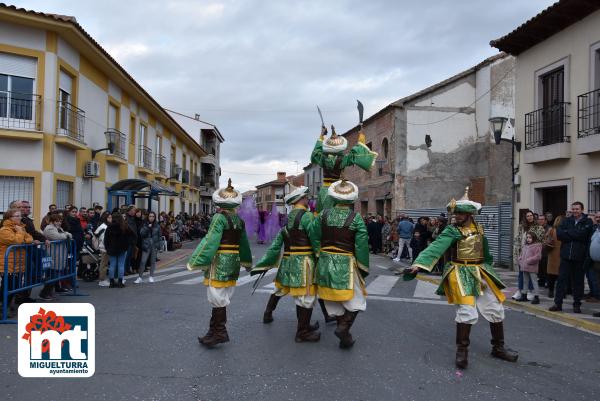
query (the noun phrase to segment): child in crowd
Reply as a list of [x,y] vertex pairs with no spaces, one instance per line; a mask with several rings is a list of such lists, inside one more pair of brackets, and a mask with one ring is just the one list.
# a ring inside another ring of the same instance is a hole
[[533,293],[534,297],[531,303],[534,304],[539,304],[538,287],[537,275],[539,267],[539,263],[542,257],[542,244],[533,232],[528,232],[526,235],[526,242],[523,246],[520,254],[518,258],[520,272],[521,270],[524,276],[523,285],[519,289],[522,294],[518,301],[523,302],[527,301],[527,293],[529,286],[529,282],[531,282],[533,286]]

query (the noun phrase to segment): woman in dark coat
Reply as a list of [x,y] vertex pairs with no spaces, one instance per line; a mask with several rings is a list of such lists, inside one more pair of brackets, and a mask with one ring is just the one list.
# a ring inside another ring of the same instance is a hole
[[[124,287],[123,280],[127,250],[136,238],[127,225],[120,213],[113,213],[112,217],[112,221],[106,230],[104,237],[104,243],[107,255],[109,256],[109,273],[110,283],[109,287],[116,287],[120,288]],[[118,266],[118,284],[115,285],[114,273]]]

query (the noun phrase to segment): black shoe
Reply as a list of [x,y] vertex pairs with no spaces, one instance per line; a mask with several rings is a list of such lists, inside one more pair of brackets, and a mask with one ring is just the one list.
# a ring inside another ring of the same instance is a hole
[[115,280],[114,279],[110,279],[109,289],[110,288],[115,288],[116,286],[115,284]]
[[562,305],[557,305],[555,304],[548,309],[549,311],[558,312],[562,311]]
[[600,317],[600,312],[596,312],[591,315],[594,317]]
[[54,292],[59,293],[67,293],[70,291],[67,289],[62,287],[54,290],[56,291]]
[[528,301],[527,296],[526,292],[525,294],[524,292],[519,299],[516,300],[519,302],[526,302]]
[[122,279],[118,279],[118,283],[116,284],[117,288],[124,288],[125,286],[125,284],[124,284]]
[[582,313],[581,309],[579,305],[575,306],[573,306],[573,313],[577,313],[578,314]]
[[54,297],[52,295],[48,294],[40,294],[39,293],[38,298],[45,301],[49,301],[54,300]]
[[540,303],[539,296],[535,295],[537,296],[534,296],[534,298],[531,302],[531,304],[538,304]]

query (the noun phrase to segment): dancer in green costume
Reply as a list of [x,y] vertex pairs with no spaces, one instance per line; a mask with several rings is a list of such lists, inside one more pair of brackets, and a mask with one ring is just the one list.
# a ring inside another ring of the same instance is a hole
[[187,264],[188,270],[195,270],[200,269],[204,271],[204,283],[207,287],[208,300],[212,307],[212,315],[208,332],[204,337],[199,337],[199,342],[206,346],[211,347],[219,343],[228,342],[229,338],[225,325],[226,321],[226,308],[229,304],[234,291],[241,267],[245,267],[248,271],[252,266],[252,255],[243,221],[236,213],[236,208],[241,205],[242,198],[241,193],[233,188],[229,179],[227,188],[219,189],[213,193],[213,202],[222,210],[213,216],[208,232],[191,256]]
[[[311,326],[310,321],[314,304],[316,300],[316,287],[314,283],[314,274],[315,260],[313,250],[313,242],[308,230],[314,218],[311,212],[307,210],[309,189],[303,186],[293,189],[284,199],[286,204],[294,206],[288,217],[288,224],[282,228],[265,254],[257,263],[251,274],[261,273],[273,268],[278,268],[275,283],[276,290],[270,297],[263,316],[263,323],[271,323],[273,319],[272,315],[281,297],[288,294],[294,297],[298,322],[295,342],[317,342],[320,338],[320,334],[317,330],[318,324]],[[281,249],[283,245],[284,250],[282,255]]]
[[468,349],[471,326],[478,321],[478,311],[490,324],[492,339],[492,356],[511,362],[517,361],[518,354],[504,347],[504,338],[503,321],[505,316],[503,305],[505,298],[501,290],[505,287],[493,268],[493,259],[489,251],[488,241],[484,234],[483,227],[475,222],[472,215],[480,213],[481,205],[468,199],[468,186],[465,195],[458,201],[452,200],[447,206],[448,211],[456,218],[456,226],[450,225],[416,258],[409,273],[404,275],[414,276],[421,269],[431,271],[441,257],[450,249],[450,261],[445,267],[441,283],[437,291],[437,295],[445,295],[450,303],[457,305],[456,318],[456,340],[457,348],[455,364],[463,370],[468,364]]
[[368,172],[374,164],[377,156],[377,153],[370,150],[365,143],[365,136],[361,129],[359,133],[358,143],[346,154],[343,154],[348,145],[346,138],[337,135],[332,124],[332,134],[329,138],[325,139],[327,132],[327,128],[322,126],[321,136],[316,143],[311,155],[311,162],[323,167],[323,184],[319,191],[316,211],[319,212],[334,207],[334,201],[327,195],[329,186],[334,182],[339,180],[345,168],[354,165],[356,165]]
[[318,247],[318,260],[316,272],[317,295],[324,300],[328,314],[336,317],[337,323],[335,334],[340,340],[339,347],[344,348],[353,347],[354,341],[349,331],[359,311],[364,311],[366,307],[366,295],[364,279],[369,274],[369,259],[368,236],[365,224],[360,214],[352,211],[349,206],[358,198],[358,189],[356,185],[346,180],[341,180],[333,183],[328,190],[329,197],[336,203],[333,208],[322,211],[313,222],[310,229],[311,235]]

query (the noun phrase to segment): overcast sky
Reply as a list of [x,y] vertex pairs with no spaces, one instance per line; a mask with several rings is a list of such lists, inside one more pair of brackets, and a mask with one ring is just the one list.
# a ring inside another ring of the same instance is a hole
[[199,113],[202,119],[216,124],[225,138],[221,160],[223,184],[230,175],[240,189],[245,190],[275,178],[275,172],[282,169],[293,175],[308,163],[311,150],[320,130],[320,122],[315,105],[320,104],[327,124],[334,124],[339,134],[357,124],[356,98],[365,104],[366,118],[393,101],[433,84],[474,65],[498,51],[489,46],[489,41],[506,34],[554,2],[550,0],[529,1],[521,0],[335,1],[288,1],[110,0],[96,1],[24,0],[11,3],[28,9],[75,16],[80,24],[164,107],[188,114]]

